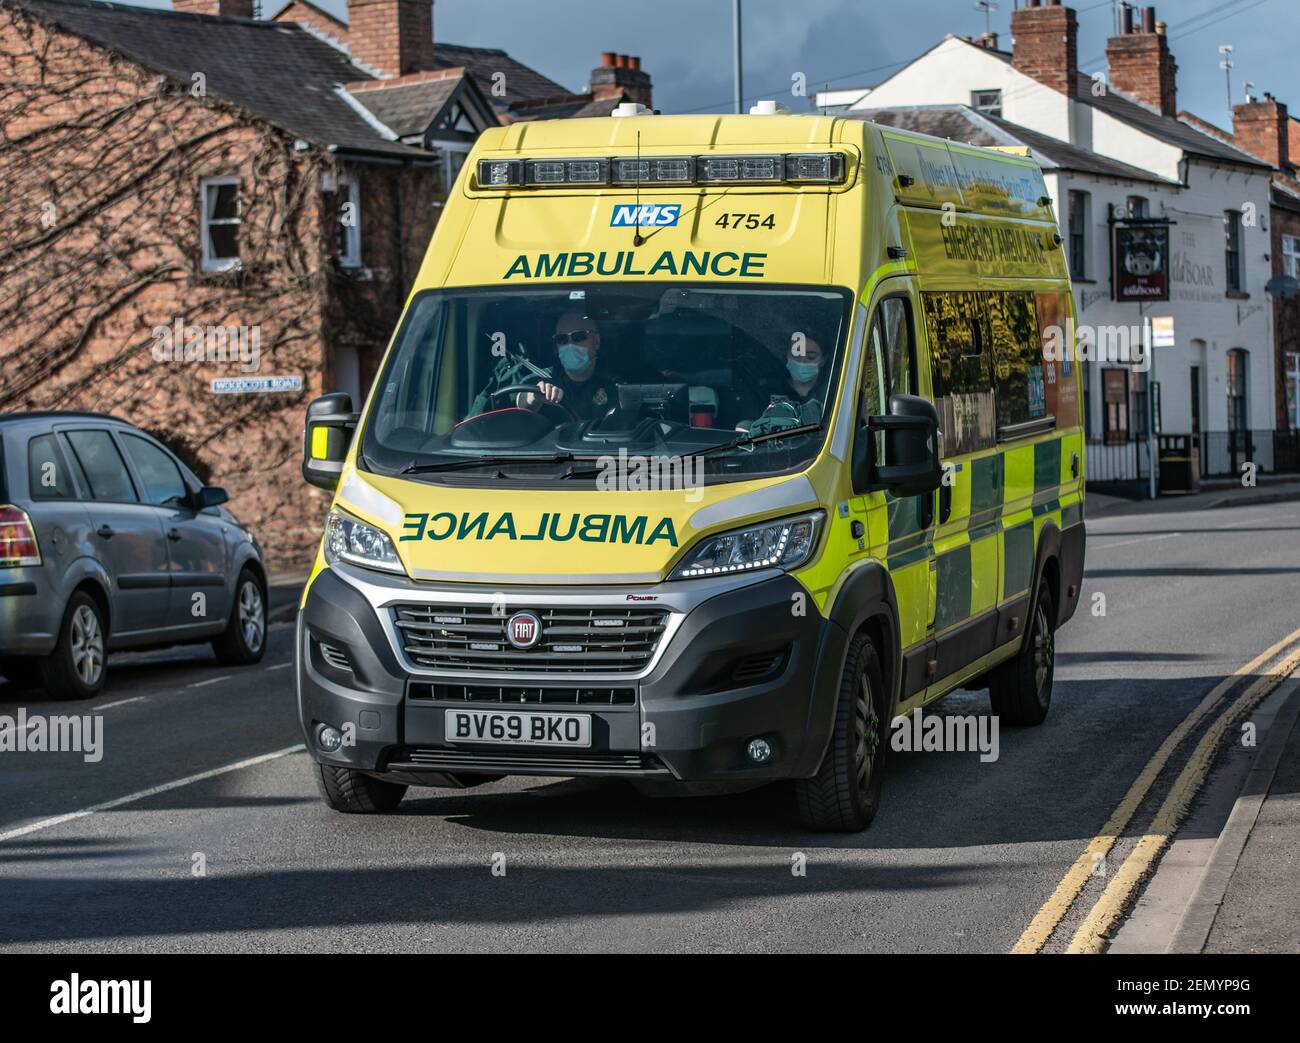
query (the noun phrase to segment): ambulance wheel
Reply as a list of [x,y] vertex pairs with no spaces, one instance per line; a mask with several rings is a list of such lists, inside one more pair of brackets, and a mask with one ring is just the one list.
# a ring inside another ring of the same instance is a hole
[[312,768],[322,800],[333,810],[344,813],[361,814],[381,813],[392,810],[399,804],[408,789],[407,785],[385,781],[352,769],[317,764],[313,764]]
[[832,735],[820,768],[813,778],[796,781],[796,797],[803,825],[815,830],[849,832],[863,830],[870,824],[879,807],[887,742],[887,693],[883,683],[877,654],[867,635],[857,635],[849,645],[842,675]]
[[1054,603],[1048,583],[1044,580],[1040,586],[1025,644],[1019,653],[991,673],[989,685],[991,708],[1003,724],[1015,726],[1033,726],[1041,724],[1046,717],[1050,706],[1054,668],[1054,636],[1051,622],[1054,617]]

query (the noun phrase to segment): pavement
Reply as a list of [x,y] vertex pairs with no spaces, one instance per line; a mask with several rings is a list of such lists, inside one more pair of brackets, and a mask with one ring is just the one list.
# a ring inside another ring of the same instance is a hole
[[1092,491],[1087,492],[1086,517],[1152,514],[1181,513],[1224,507],[1233,507],[1284,502],[1300,499],[1300,481],[1287,477],[1260,476],[1256,486],[1246,487],[1237,482],[1204,484],[1199,492],[1193,494],[1161,496],[1154,500],[1134,500]]
[[[1281,743],[1282,752],[1266,785],[1244,843],[1234,863],[1227,867],[1228,878],[1200,952],[1214,953],[1300,953],[1300,741],[1300,696],[1292,696],[1292,718]],[[1250,798],[1249,786],[1244,796]]]
[[[1192,746],[1221,712],[1218,704],[1161,763],[1168,738],[1227,684],[1267,677],[1264,667],[1242,670],[1295,631],[1300,505],[1290,500],[1210,510],[1184,498],[1182,509],[1089,510],[1088,563],[1079,613],[1060,631],[1052,713],[1040,728],[1001,729],[997,759],[985,763],[976,752],[892,752],[881,811],[871,829],[855,835],[813,834],[800,828],[788,788],[771,787],[734,797],[652,799],[615,781],[509,778],[465,791],[414,789],[392,814],[339,816],[319,803],[295,714],[291,622],[271,626],[266,660],[246,669],[221,666],[205,646],[112,656],[107,688],[88,704],[56,703],[37,692],[0,684],[0,714],[94,714],[103,719],[103,757],[37,752],[0,754],[0,952],[371,951],[757,951],[1006,952],[1019,945],[1101,837],[1109,851],[1062,908],[1038,949],[1063,952],[1112,892],[1179,778],[1193,769]],[[1226,887],[1205,946],[1211,952],[1283,947],[1300,937],[1296,903],[1297,741],[1292,730]],[[957,691],[932,708],[949,717],[988,713],[987,693]],[[1128,796],[1149,775],[1149,788],[1113,837],[1105,835]],[[1233,780],[1234,758],[1220,752],[1205,788]],[[273,608],[292,605],[294,584],[274,578]],[[1139,905],[1161,877],[1160,868],[1123,906]]]

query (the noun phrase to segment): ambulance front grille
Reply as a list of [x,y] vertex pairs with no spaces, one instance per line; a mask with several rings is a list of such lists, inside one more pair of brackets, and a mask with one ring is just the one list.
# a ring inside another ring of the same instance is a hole
[[665,629],[668,613],[664,609],[635,607],[555,607],[530,610],[541,620],[541,637],[531,649],[516,649],[506,638],[506,622],[514,612],[494,613],[491,604],[473,605],[402,604],[392,607],[393,620],[405,653],[416,666],[438,669],[508,673],[582,673],[633,674],[649,665]]

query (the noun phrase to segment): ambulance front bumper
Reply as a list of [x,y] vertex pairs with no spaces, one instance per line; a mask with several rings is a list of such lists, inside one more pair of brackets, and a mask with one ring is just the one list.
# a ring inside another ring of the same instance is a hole
[[[299,616],[297,677],[300,719],[309,749],[319,762],[371,772],[414,783],[445,784],[484,775],[620,776],[686,784],[748,784],[814,775],[828,740],[846,640],[842,629],[823,618],[801,584],[779,571],[649,586],[525,587],[417,583],[348,566],[334,566],[315,578]],[[553,669],[464,670],[430,666],[409,652],[396,607],[422,604],[469,613],[486,599],[504,603],[506,612],[588,609],[613,614],[629,604],[663,609],[663,632],[649,660],[628,670],[620,663],[600,672]],[[454,741],[445,733],[448,709],[478,711],[529,711],[589,717],[589,746],[578,747]],[[325,728],[345,736],[335,750],[320,740]],[[757,763],[749,745],[763,739],[771,754]]]

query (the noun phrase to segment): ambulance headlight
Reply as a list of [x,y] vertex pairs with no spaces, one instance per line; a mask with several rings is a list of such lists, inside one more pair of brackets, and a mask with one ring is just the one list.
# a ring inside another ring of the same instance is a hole
[[761,524],[706,538],[690,551],[669,577],[673,579],[697,578],[773,568],[788,570],[798,567],[807,561],[815,550],[824,512],[816,512]]
[[341,561],[381,571],[404,574],[404,569],[390,537],[383,531],[335,509],[328,516],[325,530],[324,553],[327,563],[334,564]]

